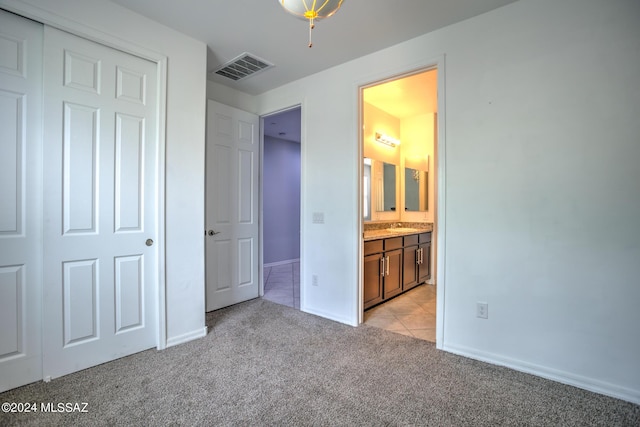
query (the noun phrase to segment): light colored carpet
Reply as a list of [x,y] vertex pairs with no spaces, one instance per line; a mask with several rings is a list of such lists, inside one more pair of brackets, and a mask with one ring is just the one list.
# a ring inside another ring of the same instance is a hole
[[84,425],[129,425],[354,426],[593,426],[640,426],[640,406],[514,371],[438,351],[431,343],[367,326],[355,328],[310,315],[268,301],[257,299],[208,314],[206,319],[211,331],[207,337],[162,351],[150,350],[60,378],[48,383],[36,383],[0,394],[0,402],[88,402],[87,413],[64,413],[0,414],[0,425]]

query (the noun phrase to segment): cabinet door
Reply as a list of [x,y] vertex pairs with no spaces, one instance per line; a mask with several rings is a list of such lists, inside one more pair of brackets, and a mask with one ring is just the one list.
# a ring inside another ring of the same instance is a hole
[[418,258],[420,262],[418,265],[418,283],[422,283],[430,279],[430,254],[431,242],[420,244],[419,249],[420,253]]
[[389,251],[384,253],[385,259],[385,272],[383,284],[384,292],[384,299],[390,298],[402,292],[402,259],[403,249],[396,249],[398,250]]
[[404,248],[403,255],[403,292],[414,287],[418,284],[417,278],[418,272],[418,245]]
[[383,278],[382,263],[382,258],[381,254],[376,254],[372,255],[364,256],[364,299],[363,303],[365,309],[369,308],[383,300],[382,295],[382,282]]

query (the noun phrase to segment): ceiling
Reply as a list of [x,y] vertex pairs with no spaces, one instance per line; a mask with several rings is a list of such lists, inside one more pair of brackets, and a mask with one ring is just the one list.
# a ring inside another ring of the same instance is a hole
[[263,125],[262,130],[264,135],[293,142],[300,143],[301,141],[301,109],[300,106],[263,117]]
[[[288,13],[274,0],[109,0],[174,29],[206,43],[208,47],[207,63],[208,79],[252,95],[257,95],[290,82],[438,29],[512,3],[517,0],[344,0],[343,6],[334,16],[317,22],[313,34],[313,48],[308,48],[308,23]],[[390,114],[399,118],[436,111],[435,98],[426,94],[435,92],[435,72],[395,82],[392,91],[371,88],[367,101]],[[216,68],[246,52],[272,63],[273,67],[238,81],[234,81],[212,73]],[[277,113],[264,118],[263,134],[300,143],[300,108]]]
[[[208,79],[252,95],[256,95],[317,72],[500,7],[517,0],[345,0],[342,7],[334,16],[317,22],[313,34],[313,48],[308,47],[308,23],[288,13],[274,0],[110,0],[203,42],[208,46]],[[275,65],[271,68],[235,82],[210,72],[245,52],[250,53]]]
[[433,69],[428,71],[415,74],[365,88],[363,92],[363,101],[376,107],[399,119],[430,113],[437,112],[437,70]]

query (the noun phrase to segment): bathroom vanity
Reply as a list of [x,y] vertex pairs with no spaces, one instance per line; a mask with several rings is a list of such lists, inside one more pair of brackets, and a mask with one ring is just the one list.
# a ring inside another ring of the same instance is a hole
[[432,230],[432,224],[426,224],[420,228],[406,228],[398,227],[381,229],[364,230],[364,306],[365,310],[383,302],[411,289],[416,286],[425,282],[430,279],[430,258]]

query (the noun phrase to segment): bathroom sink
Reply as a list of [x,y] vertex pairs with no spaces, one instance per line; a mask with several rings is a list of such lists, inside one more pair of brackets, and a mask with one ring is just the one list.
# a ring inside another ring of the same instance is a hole
[[411,228],[406,228],[398,227],[396,228],[388,228],[387,231],[394,232],[402,233],[409,232],[417,232],[418,230],[419,229]]

